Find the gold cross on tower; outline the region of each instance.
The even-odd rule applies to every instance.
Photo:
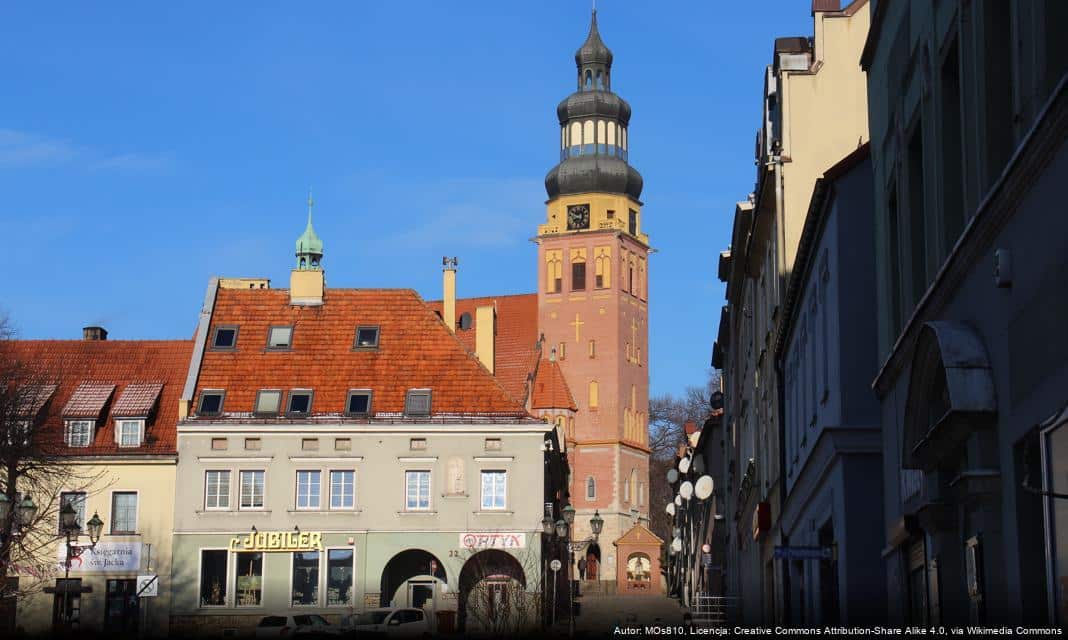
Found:
[[[580,315],[576,312],[575,321],[568,324],[575,327],[576,344],[580,341],[580,327],[586,323],[580,320]]]
[[[637,358],[638,347],[637,340],[637,336],[638,324],[632,316],[631,328],[632,332],[632,339],[631,343],[632,347],[631,353],[628,357],[632,362],[636,362]]]

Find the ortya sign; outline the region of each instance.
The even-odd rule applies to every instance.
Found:
[[[243,537],[239,536],[231,538],[229,546],[231,551],[276,552],[323,551],[322,532],[270,531],[268,532],[253,532]]]

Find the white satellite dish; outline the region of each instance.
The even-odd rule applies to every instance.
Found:
[[[666,509],[665,509],[667,514],[673,516],[675,515],[675,505],[672,501],[666,505]]]
[[[672,542],[672,547],[673,551],[678,552],[682,551],[682,543],[680,538],[676,537]]]
[[[693,496],[694,490],[694,485],[689,481],[685,481],[680,487],[679,492],[681,497],[685,500],[689,500]]]
[[[689,457],[685,457],[680,460],[678,466],[679,472],[684,474],[688,472],[691,462]]]
[[[667,479],[669,484],[674,484],[679,479],[679,473],[674,467],[667,472]]]
[[[680,506],[681,506],[682,502],[681,496],[677,495],[676,496],[674,500],[675,505]]]
[[[696,481],[694,489],[697,499],[704,500],[713,494],[714,482],[712,477],[708,475],[704,475]]]

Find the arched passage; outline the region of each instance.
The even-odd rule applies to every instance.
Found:
[[[431,553],[420,549],[408,549],[393,556],[385,566],[381,575],[380,606],[385,607],[390,606],[390,602],[396,598],[398,606],[422,607],[428,597],[432,600],[435,593],[436,580],[447,584],[447,575],[443,563]],[[401,587],[407,585],[407,589],[398,594]]]
[[[467,630],[469,625],[476,630],[501,632],[524,629],[526,624],[537,623],[540,612],[537,601],[526,594],[527,580],[523,567],[513,555],[497,549],[487,549],[475,553],[464,564],[459,575],[459,590],[458,617],[460,630]]]
[[[601,550],[598,544],[595,542],[590,544],[585,553],[585,580],[596,580],[600,579]]]

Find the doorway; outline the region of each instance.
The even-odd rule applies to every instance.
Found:
[[[599,579],[599,568],[601,556],[601,551],[598,543],[592,543],[587,550],[586,558],[585,579],[595,581]]]
[[[60,632],[71,631],[79,628],[80,618],[81,578],[63,579],[57,578],[53,602],[53,630]]]
[[[105,631],[111,632],[137,634],[139,622],[139,599],[136,592],[136,579],[109,579],[106,586],[105,619]]]

